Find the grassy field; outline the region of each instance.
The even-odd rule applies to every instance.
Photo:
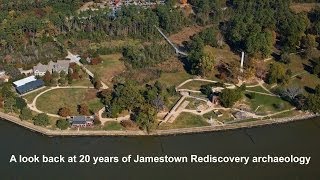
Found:
[[[22,97],[25,98],[27,101],[27,103],[32,103],[33,99],[40,93],[50,88],[48,87],[46,87],[42,89],[26,95]]]
[[[172,85],[176,86],[188,79],[192,78],[192,75],[189,74],[185,71],[177,71],[179,72],[171,73],[162,73],[161,77],[159,79],[160,82],[164,83],[169,86],[174,86]]]
[[[190,82],[189,82],[185,84],[181,87],[179,88],[182,89],[186,89],[199,91],[202,85],[212,84],[210,82],[198,81],[192,81]]]
[[[162,124],[159,126],[159,129],[172,129],[185,128],[198,127],[205,126],[209,126],[210,124],[205,121],[203,117],[195,115],[188,113],[181,113],[177,118],[172,124],[168,123]]]
[[[117,122],[106,122],[103,127],[103,130],[110,131],[123,130],[123,127]]]
[[[85,79],[73,81],[71,85],[72,86],[82,86],[93,87],[93,86],[89,78],[83,78]]]
[[[96,90],[92,89],[56,89],[46,93],[39,97],[36,104],[38,109],[45,112],[55,114],[57,114],[58,110],[63,107],[69,107],[73,115],[77,115],[78,114],[77,110],[77,106],[82,103],[88,104],[90,111],[96,112],[104,106],[96,96],[95,98]]]
[[[264,89],[260,86],[255,86],[257,87],[247,87],[247,90],[259,92],[266,93],[270,93]]]
[[[248,101],[250,104],[252,110],[254,111],[258,108],[258,110],[257,109],[256,113],[261,114],[265,114],[277,112],[285,110],[292,108],[292,106],[286,101],[285,101],[278,97],[267,96],[265,95],[256,94],[254,99]],[[259,106],[260,106],[259,109],[258,106]]]
[[[215,59],[215,64],[218,64],[220,60],[221,61],[228,62],[234,61],[239,62],[239,67],[240,65],[240,55],[238,55],[232,52],[228,46],[226,46],[223,48],[222,49],[218,48],[214,48],[210,46],[205,46],[204,51],[205,53],[209,54],[209,53],[214,55]]]
[[[108,85],[110,85],[112,78],[118,74],[119,74],[125,70],[125,66],[123,62],[119,60],[123,57],[122,56],[121,54],[112,54],[110,55],[103,55],[101,56],[102,60],[103,60],[101,64],[95,65],[86,65],[87,68],[94,73],[96,73],[100,76],[102,81]]]

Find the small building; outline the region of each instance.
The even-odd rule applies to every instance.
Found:
[[[35,81],[37,80],[35,76],[30,76],[25,78],[24,78],[17,81],[13,82],[14,86],[17,87],[24,85],[30,82]]]
[[[40,88],[44,86],[44,84],[45,84],[43,80],[39,79],[38,79],[35,81],[30,82],[18,87],[16,87],[17,92],[21,95],[26,93]]]
[[[15,87],[17,92],[21,95],[26,93],[40,88],[44,86],[44,81],[40,79],[36,79],[35,76],[30,76],[23,79],[13,82],[13,83]]]
[[[82,128],[88,127],[92,127],[94,123],[94,117],[92,116],[70,116],[72,117],[68,118],[69,122],[73,128],[77,128],[84,127]]]

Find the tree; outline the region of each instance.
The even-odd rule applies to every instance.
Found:
[[[14,97],[15,96],[14,92],[13,92],[11,87],[10,84],[7,84],[3,85],[3,86],[1,90],[1,93],[2,95],[5,99],[9,97]]]
[[[157,96],[156,98],[151,101],[152,106],[156,109],[157,112],[159,112],[163,110],[165,106],[165,104],[161,96]]]
[[[43,80],[46,86],[50,86],[51,85],[52,77],[51,73],[48,71],[47,70],[44,76],[43,75]]]
[[[307,98],[306,109],[307,109],[315,113],[319,113],[320,111],[320,96],[316,94],[310,94]]]
[[[65,119],[59,119],[58,121],[57,119],[56,125],[59,129],[63,130],[67,129],[70,125],[69,121]]]
[[[4,108],[6,112],[13,112],[14,110],[15,103],[16,103],[14,98],[13,97],[9,97],[5,99],[4,104]]]
[[[156,117],[156,110],[152,107],[148,105],[144,105],[136,110],[134,117],[135,122],[139,125],[140,128],[146,130],[149,134],[151,126],[155,121]]]
[[[320,96],[320,84],[318,84],[315,88],[315,94]]]
[[[37,115],[33,118],[34,124],[35,125],[40,126],[44,126],[44,127],[49,125],[50,124],[49,121],[49,117],[46,115],[48,114],[42,113]]]
[[[26,107],[24,107],[21,111],[19,116],[21,120],[31,120],[33,116],[32,113],[32,111]]]
[[[290,64],[291,62],[291,58],[289,53],[285,52],[284,51],[281,55],[280,62],[284,63],[285,64]]]
[[[204,55],[201,60],[200,58],[199,66],[200,74],[203,76],[208,76],[212,71],[214,67],[214,60],[211,56],[205,55]]]
[[[95,57],[97,58],[92,58],[90,63],[92,64],[90,65],[96,65],[101,63],[102,62],[102,58],[100,57]]]
[[[66,84],[66,79],[64,78],[60,78],[58,81],[59,84],[64,85]]]
[[[52,74],[52,78],[54,79],[58,79],[60,75],[57,71],[54,71]]]
[[[67,117],[71,115],[71,110],[69,108],[65,107],[61,108],[58,110],[58,115],[62,117]]]
[[[243,94],[241,90],[239,89],[226,89],[222,90],[222,91],[219,96],[221,102],[223,106],[229,108],[231,107],[238,101],[242,98],[242,94]]]
[[[94,84],[95,89],[99,89],[98,90],[102,87],[102,84],[100,80],[96,80]]]
[[[20,97],[16,97],[15,102],[16,100],[15,105],[16,107],[21,110],[27,106],[27,105],[26,101],[22,98]]]
[[[300,87],[296,86],[290,86],[292,87],[288,87],[283,90],[281,94],[282,94],[283,97],[287,97],[291,100],[289,101],[292,101],[299,95],[303,93],[303,91]]]
[[[213,85],[211,84],[207,84],[205,85],[201,85],[200,91],[204,94],[209,98],[212,94],[213,93],[212,89]]]
[[[98,116],[95,116],[93,121],[94,123],[94,125],[101,125],[102,122],[100,120]]]
[[[89,114],[90,116],[89,107],[85,104],[83,103],[79,105],[79,114],[88,116]]]
[[[274,63],[270,65],[269,71],[267,77],[267,81],[269,84],[276,83],[283,83],[287,82],[289,77],[286,74],[286,70],[284,66],[282,64],[278,63]]]

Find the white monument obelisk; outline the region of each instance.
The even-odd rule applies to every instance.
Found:
[[[240,72],[243,73],[244,60],[245,54],[246,53],[242,52],[241,61]]]

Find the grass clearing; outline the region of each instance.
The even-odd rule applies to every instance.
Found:
[[[123,126],[119,123],[114,121],[115,122],[106,122],[103,127],[103,130],[110,131],[112,131],[123,130]]]
[[[86,65],[87,68],[94,73],[96,73],[100,76],[102,81],[108,85],[110,85],[113,77],[119,74],[125,70],[125,66],[123,62],[119,59],[123,58],[121,54],[112,54],[110,55],[103,55],[99,56],[102,58],[102,63],[97,65]]]
[[[262,93],[266,93],[270,94],[270,93],[260,86],[255,86],[257,87],[248,87],[245,89],[252,91],[261,92]]]
[[[83,78],[85,79],[77,80],[72,82],[71,86],[82,86],[93,87],[93,86],[89,78]]]
[[[180,71],[172,73],[162,73],[160,79],[159,77],[159,82],[166,84],[168,86],[175,86],[193,77],[191,76],[193,75],[188,74],[187,72],[183,70],[184,71]]]
[[[292,108],[292,106],[286,101],[285,101],[278,97],[268,96],[264,95],[256,94],[254,99],[248,100],[248,101],[250,104],[252,110],[254,111],[258,108],[259,109],[255,112],[258,114],[265,114],[277,112]]]
[[[213,118],[217,118],[217,116],[215,112],[214,111],[210,111],[210,112],[203,115],[203,118],[208,119]]]
[[[209,126],[210,124],[204,120],[204,118],[200,116],[189,113],[183,113],[185,112],[181,113],[173,123],[164,123],[159,126],[159,129],[172,129],[185,128],[200,127],[205,126]]]
[[[202,105],[203,106],[207,106],[207,103],[205,101],[197,100],[199,99],[190,98],[186,98],[186,100],[190,102],[186,108],[187,109],[195,110],[196,109],[200,106]]]
[[[204,51],[206,53],[210,53],[214,55],[215,59],[215,64],[217,64],[221,61],[223,61],[227,63],[230,62],[239,62],[239,67],[240,65],[240,55],[238,55],[232,52],[230,48],[226,45],[225,47],[221,49],[222,48],[214,48],[210,46],[205,46]]]
[[[97,91],[93,89],[55,89],[53,90],[48,92],[39,97],[36,103],[38,109],[47,113],[57,114],[58,110],[63,107],[67,107],[70,108],[72,114],[74,115],[78,115],[77,109],[79,104],[84,103],[88,105],[90,110],[90,111],[95,112],[102,108],[103,106],[99,99],[94,96],[94,95]]]
[[[31,93],[23,96],[23,99],[24,97],[27,101],[27,103],[32,103],[35,97],[40,93],[50,88],[48,87],[46,87],[42,89]]]
[[[190,82],[189,82],[185,84],[181,87],[179,88],[182,89],[186,89],[198,91],[200,90],[202,85],[212,84],[213,83],[202,81],[192,81]]]

